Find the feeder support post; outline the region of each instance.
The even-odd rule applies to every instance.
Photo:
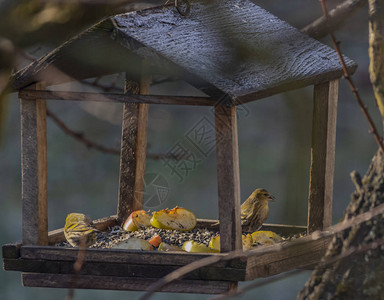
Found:
[[[218,103],[215,107],[216,146],[217,160],[218,201],[219,208],[220,232],[220,242],[221,252],[226,252],[242,248],[240,212],[240,181],[239,168],[238,145],[238,136],[237,123],[236,106],[229,107]]]
[[[311,161],[308,211],[308,232],[310,233],[316,230],[323,229],[332,225],[332,211],[333,193],[334,173],[335,155],[336,133],[337,110],[338,92],[338,79],[320,84],[314,86],[314,92],[313,122],[312,129]]]
[[[20,98],[21,108],[21,158],[22,180],[22,239],[23,245],[48,245],[48,227],[47,204],[47,149],[46,126],[46,101],[38,99],[28,100]],[[45,83],[39,82],[27,89],[41,90],[45,89]]]
[[[121,145],[120,164],[120,170],[117,214],[119,223],[123,222],[129,215],[133,211],[142,209],[143,205],[144,184],[147,137],[148,104],[124,103],[123,108]],[[149,95],[150,80],[149,69],[147,64],[143,62],[140,78],[131,78],[134,76],[126,75],[125,86],[125,94],[132,94]]]

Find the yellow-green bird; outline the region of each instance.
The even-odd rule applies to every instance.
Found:
[[[269,214],[269,210],[268,201],[274,201],[274,197],[268,193],[269,192],[262,188],[259,188],[255,190],[241,206],[241,224],[243,232],[253,232],[258,230],[266,220]],[[218,222],[211,226],[215,226],[220,223]]]
[[[255,190],[241,206],[241,221],[242,231],[247,232],[253,232],[258,230],[266,220],[269,214],[269,210],[268,201],[274,201],[274,197],[270,195],[270,194],[267,190],[260,188]]]
[[[87,216],[83,214],[79,213],[69,213],[66,218],[66,223],[64,229],[64,234],[66,239],[71,246],[76,247],[80,246],[83,242],[85,247],[91,246],[96,240],[98,230],[94,226],[92,220]]]

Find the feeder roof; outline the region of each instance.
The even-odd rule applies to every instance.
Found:
[[[28,66],[14,75],[12,85],[14,90],[22,89],[37,81],[43,80],[49,85],[110,74],[123,71],[134,74],[140,69],[140,61],[144,59],[149,62],[152,72],[176,76],[188,82],[212,97],[219,97],[226,95],[244,102],[258,99],[283,91],[336,79],[342,77],[342,70],[336,51],[303,34],[298,30],[247,0],[225,0],[223,1],[191,1],[191,10],[187,16],[183,16],[171,5],[122,14],[105,19]],[[348,68],[353,72],[357,65],[351,60],[345,57]]]

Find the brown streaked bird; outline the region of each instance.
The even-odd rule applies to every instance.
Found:
[[[258,230],[266,220],[269,214],[269,210],[268,201],[274,201],[274,197],[270,195],[268,191],[262,188],[259,188],[255,190],[241,206],[241,221],[242,231],[249,232],[253,232]]]
[[[79,247],[83,242],[85,247],[91,246],[96,240],[98,230],[95,227],[91,219],[87,216],[83,214],[79,213],[69,213],[66,219],[66,223],[64,229],[64,233],[65,237],[71,246],[75,247]]]
[[[241,206],[241,224],[243,232],[253,232],[258,230],[266,220],[269,214],[269,210],[268,201],[274,201],[274,196],[270,195],[268,191],[262,188],[259,188],[255,190]],[[211,226],[216,226],[220,223],[218,222]]]

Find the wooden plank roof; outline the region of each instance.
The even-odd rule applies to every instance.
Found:
[[[183,16],[171,5],[117,15],[104,20],[25,68],[14,75],[13,90],[19,90],[39,80],[45,80],[48,85],[124,71],[134,74],[138,71],[140,59],[146,59],[152,65],[153,72],[176,75],[190,83],[212,97],[227,95],[242,102],[247,102],[287,90],[328,81],[342,76],[342,69],[335,51],[329,47],[303,34],[288,24],[247,0],[225,0],[221,1],[192,1],[190,15]],[[352,60],[345,58],[351,73],[357,67]]]

